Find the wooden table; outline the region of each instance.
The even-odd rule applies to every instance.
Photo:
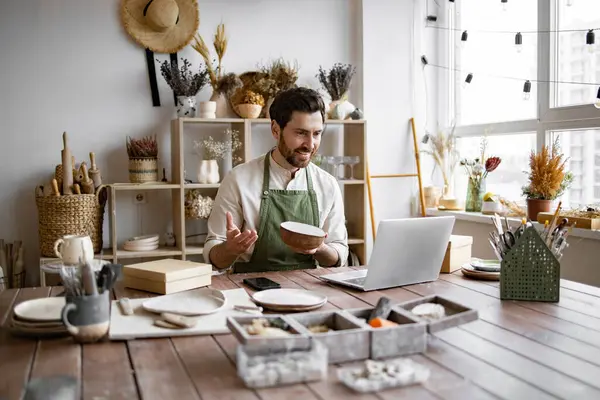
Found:
[[[480,320],[430,336],[427,352],[410,358],[431,368],[432,374],[426,384],[369,395],[357,395],[337,382],[335,364],[330,367],[327,381],[258,390],[248,390],[236,375],[235,360],[236,342],[232,335],[203,336],[111,342],[80,345],[67,338],[38,341],[11,336],[4,330],[0,336],[0,399],[17,399],[22,396],[25,382],[33,378],[62,374],[78,377],[82,383],[81,390],[83,399],[236,399],[316,399],[347,398],[374,399],[600,399],[600,288],[562,280],[561,300],[558,304],[500,301],[498,283],[469,280],[458,274],[443,275],[435,282],[365,293],[327,285],[315,277],[330,271],[314,270],[263,274],[287,287],[315,290],[329,296],[328,309],[362,307],[375,304],[382,294],[399,302],[435,293],[451,297],[479,310]],[[0,324],[5,323],[13,306],[23,300],[51,295],[60,288],[27,288],[19,290],[8,290],[0,293]],[[219,289],[229,289],[241,286],[242,279],[252,274],[214,277],[212,286]],[[115,296],[141,297],[149,294],[116,288]]]

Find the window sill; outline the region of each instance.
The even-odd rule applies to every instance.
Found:
[[[473,212],[440,210],[433,208],[427,208],[427,215],[432,216],[452,215],[458,220],[492,225],[491,216],[480,213]],[[570,236],[596,240],[600,240],[600,230],[594,230],[575,228],[571,232]],[[508,217],[509,223],[512,225],[519,224],[522,219],[515,217]],[[542,225],[534,221],[534,226],[539,227]]]

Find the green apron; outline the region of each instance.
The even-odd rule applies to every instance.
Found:
[[[270,175],[270,152],[265,155],[262,194],[259,217],[258,238],[253,253],[249,262],[239,262],[234,265],[234,273],[241,273],[292,270],[316,268],[316,262],[313,255],[294,253],[282,240],[280,234],[280,223],[287,221],[294,221],[319,227],[319,214],[316,193],[313,189],[312,179],[306,167],[307,190],[277,190],[269,189]]]

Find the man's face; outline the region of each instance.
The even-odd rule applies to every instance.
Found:
[[[311,114],[308,113],[293,111],[291,120],[287,124],[282,133],[275,122],[273,132],[275,138],[278,142],[278,148],[280,152],[289,164],[297,168],[302,168],[307,167],[311,159],[318,149],[320,145],[323,127],[322,117],[319,111]]]

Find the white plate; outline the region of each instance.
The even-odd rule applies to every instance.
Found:
[[[123,249],[127,251],[150,251],[158,249],[159,246],[157,242],[157,244],[143,245],[124,244]]]
[[[66,303],[65,297],[48,297],[25,301],[19,304],[14,307],[14,312],[17,317],[24,320],[35,321],[60,321],[62,310]]]
[[[325,237],[325,232],[321,229],[315,226],[310,225],[292,221],[287,221],[280,224],[280,226],[289,231],[301,234],[318,237]]]
[[[143,308],[148,311],[156,313],[161,313],[166,312],[189,316],[205,315],[214,313],[223,308],[226,304],[226,296],[219,290],[207,288],[201,288],[152,298],[142,303]]]
[[[46,272],[59,274],[61,267],[70,268],[74,268],[78,266],[70,265],[64,265],[61,259],[56,261],[54,261],[41,265],[41,269]],[[110,260],[93,259],[91,263],[92,268],[94,271],[98,271],[106,264],[110,264]]]
[[[278,307],[290,307],[297,308],[314,307],[322,305],[327,301],[327,297],[318,293],[306,290],[285,288],[280,288],[278,289],[270,289],[254,293],[253,296],[254,301],[267,307],[271,306]]]
[[[138,236],[128,239],[128,242],[134,242],[140,244],[144,243],[145,244],[157,242],[159,241],[159,235],[157,234],[152,234],[150,235]]]

